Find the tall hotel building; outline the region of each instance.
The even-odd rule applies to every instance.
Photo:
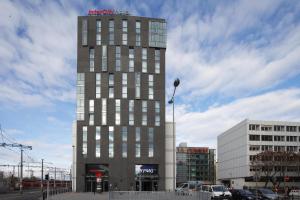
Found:
[[[166,21],[161,19],[141,17],[110,13],[105,15],[99,15],[96,14],[78,17],[77,66],[77,120],[74,130],[76,134],[74,140],[74,186],[78,192],[93,191],[101,187],[104,191],[109,189],[124,190],[165,190],[165,63],[166,41]]]

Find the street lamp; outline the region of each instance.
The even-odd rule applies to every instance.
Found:
[[[173,105],[173,188],[175,191],[176,185],[176,170],[175,172],[176,168],[176,146],[175,139],[176,141],[175,132],[175,119],[174,110],[175,100],[175,96],[176,88],[179,86],[180,82],[180,81],[177,77],[177,80],[176,78],[174,82],[173,86],[174,84],[174,89],[172,97],[168,102],[168,103]]]

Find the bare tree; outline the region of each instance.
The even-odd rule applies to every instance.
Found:
[[[300,172],[299,166],[300,158],[299,153],[298,155],[293,152],[282,151],[277,152],[273,151],[263,151],[263,152],[257,154],[257,155],[253,156],[250,165],[253,172],[254,170],[254,176],[264,177],[265,179],[265,187],[267,186],[270,181],[275,187],[275,185],[279,186],[281,182],[281,179],[277,179],[276,176],[285,177],[286,175],[287,170],[291,168],[298,168],[298,175]]]

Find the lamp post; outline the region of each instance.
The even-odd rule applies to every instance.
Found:
[[[176,185],[176,144],[175,139],[176,141],[175,132],[175,118],[174,111],[175,99],[175,95],[176,89],[179,85],[180,84],[180,80],[178,78],[176,79],[175,80],[173,84],[174,85],[174,89],[172,97],[168,102],[170,104],[172,104],[173,108],[173,188],[175,191]]]

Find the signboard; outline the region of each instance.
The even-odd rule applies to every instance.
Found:
[[[177,152],[182,153],[190,153],[194,154],[201,153],[207,153],[209,152],[209,148],[207,147],[177,147]]]
[[[127,11],[116,10],[110,9],[104,9],[100,10],[92,9],[88,11],[88,15],[90,16],[94,16],[109,15],[129,15],[129,12]]]
[[[86,167],[86,174],[90,176],[97,176],[95,177],[100,178],[104,176],[108,176],[109,172],[108,166],[106,165],[91,164],[87,164]]]
[[[147,164],[143,165],[135,165],[135,174],[138,175],[157,175],[158,173],[158,165],[150,164]]]

